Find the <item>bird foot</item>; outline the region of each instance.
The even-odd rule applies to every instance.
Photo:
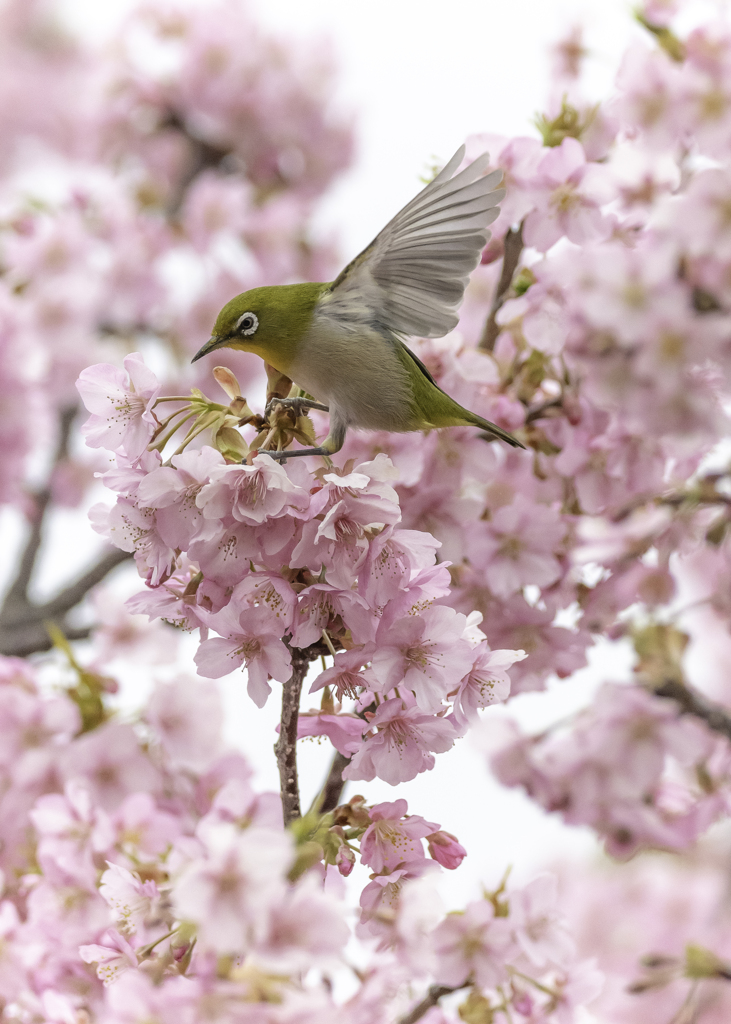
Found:
[[[300,397],[288,398],[282,398],[274,397],[268,403],[265,410],[265,417],[268,418],[275,405],[279,404],[294,411],[296,417],[298,418],[306,411],[312,409],[327,412],[329,411],[328,406],[313,400]]]

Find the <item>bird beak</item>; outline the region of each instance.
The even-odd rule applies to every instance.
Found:
[[[216,335],[213,335],[198,351],[191,361],[192,364],[218,347],[220,347],[225,339],[223,339]]]

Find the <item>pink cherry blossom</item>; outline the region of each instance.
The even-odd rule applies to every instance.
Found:
[[[87,786],[95,801],[106,810],[116,809],[124,797],[135,791],[157,792],[160,786],[160,775],[149,759],[140,749],[135,733],[131,726],[120,722],[110,722],[79,738],[74,745],[65,751],[62,767],[63,774],[69,781],[78,780]]]
[[[218,452],[205,445],[199,452],[184,452],[172,458],[172,465],[160,467],[143,478],[137,492],[137,500],[141,507],[156,508],[155,521],[157,530],[162,538],[170,547],[187,549],[194,538],[205,530],[197,499],[215,468],[223,466],[223,458]]]
[[[456,737],[454,726],[447,720],[422,713],[417,706],[409,706],[403,698],[392,698],[381,703],[369,724],[375,732],[368,736],[343,773],[344,778],[370,780],[377,776],[392,785],[412,779],[419,773],[430,769],[434,763],[433,752],[443,752],[451,747]]]
[[[29,816],[40,838],[37,855],[47,874],[59,880],[73,879],[82,884],[93,885],[96,877],[95,854],[105,851],[110,847],[113,840],[113,832],[106,814],[94,806],[88,789],[78,782],[67,783],[63,794],[47,794],[39,798]]]
[[[510,692],[510,678],[507,671],[515,662],[523,660],[527,655],[521,651],[492,651],[484,640],[474,651],[473,666],[459,685],[458,691],[453,698],[455,721],[464,725],[476,719],[478,710],[496,703],[506,701]]]
[[[435,713],[439,710],[446,695],[471,668],[472,654],[469,644],[463,638],[466,622],[465,617],[449,608],[437,606],[426,610],[423,615],[402,618],[391,624],[380,627],[376,639],[376,650],[372,658],[372,671],[380,690],[387,693],[402,685],[414,693],[418,707],[424,711]]]
[[[180,918],[197,923],[200,942],[206,947],[221,953],[242,953],[248,951],[257,939],[263,939],[266,934],[270,906],[282,898],[285,892],[284,877],[292,856],[291,844],[284,834],[255,827],[239,832],[234,826],[221,824],[208,829],[205,836],[206,857],[192,862],[182,870],[174,886],[173,897],[176,913]]]
[[[134,934],[150,913],[154,902],[160,894],[156,884],[151,879],[143,882],[129,871],[119,865],[109,864],[108,870],[103,873],[99,887],[100,894],[110,908],[120,930],[127,935]]]
[[[225,608],[210,621],[214,628],[223,635],[203,641],[195,658],[199,674],[212,678],[219,678],[230,673],[243,664],[246,668],[248,678],[247,691],[257,705],[262,708],[271,690],[268,681],[270,677],[282,682],[286,681],[291,673],[291,657],[277,630],[276,620],[269,609],[264,605],[247,608],[238,614],[236,609]]]
[[[116,833],[116,843],[119,849],[130,857],[131,863],[138,863],[145,859],[157,857],[165,853],[180,836],[182,829],[182,822],[178,816],[162,809],[147,792],[134,792],[124,799],[112,817],[111,821]]]
[[[488,532],[479,538],[475,555],[477,563],[484,566],[489,587],[499,598],[508,598],[528,583],[544,587],[556,581],[562,572],[556,555],[566,534],[566,526],[559,515],[548,507],[531,503],[520,493],[511,503],[500,508],[490,517]]]
[[[527,244],[545,252],[564,235],[571,241],[579,244],[608,235],[608,221],[599,206],[612,198],[605,172],[595,164],[588,164],[581,144],[574,138],[566,137],[559,146],[545,153],[538,165],[531,185],[536,208],[527,215],[523,232]]]
[[[303,508],[306,502],[306,493],[290,479],[284,469],[267,455],[263,453],[256,457],[254,464],[237,466],[220,464],[209,471],[209,482],[199,491],[196,501],[206,519],[219,519],[229,514],[237,521],[257,524],[286,513],[288,509]]]
[[[149,442],[156,425],[151,409],[160,391],[160,384],[137,352],[124,358],[124,372],[108,364],[99,364],[82,371],[77,386],[82,398],[91,415],[84,428],[86,442],[91,447],[122,448],[131,459],[139,458]]]
[[[332,714],[312,712],[300,713],[298,720],[298,738],[318,736],[327,736],[335,748],[342,754],[348,757],[357,752],[361,746],[363,733],[367,728],[367,724],[360,718],[346,714]]]
[[[542,967],[547,962],[559,964],[569,961],[575,952],[575,946],[566,928],[565,922],[557,906],[557,881],[554,875],[541,875],[522,889],[510,895],[510,915],[517,925],[515,935],[518,943],[532,963]]]
[[[264,939],[257,946],[255,957],[258,963],[270,970],[295,972],[307,969],[316,964],[325,964],[339,960],[349,937],[349,930],[335,901],[322,892],[313,879],[307,878],[294,889],[288,892],[280,902],[274,904],[270,913],[268,929]]]
[[[488,899],[468,904],[463,913],[449,915],[437,928],[434,935],[434,945],[437,959],[436,976],[441,984],[452,986],[462,986],[471,975],[479,986],[493,989],[507,977],[505,963],[514,950],[509,922],[496,916],[493,905]]]
[[[454,835],[445,831],[439,830],[426,837],[430,856],[443,867],[449,870],[455,870],[462,862],[467,852]]]
[[[416,860],[424,856],[421,840],[438,829],[438,825],[427,822],[419,815],[407,815],[407,802],[401,799],[396,801],[377,804],[370,809],[370,818],[372,823],[361,838],[361,860],[377,873],[389,872],[399,866],[402,862]]]
[[[196,769],[205,769],[222,749],[221,733],[224,717],[220,696],[215,686],[204,686],[193,679],[183,678],[165,683],[158,683],[148,703],[146,717],[160,739],[172,763]]]
[[[110,928],[102,937],[102,943],[82,945],[79,950],[79,954],[84,961],[96,965],[96,973],[105,985],[110,985],[124,972],[137,967],[138,962],[135,950],[121,934]]]
[[[337,700],[342,700],[344,696],[355,697],[359,688],[366,684],[364,674],[360,671],[369,661],[375,649],[374,644],[367,644],[362,646],[355,647],[348,651],[338,652],[334,657],[332,667],[321,672],[313,682],[310,688],[310,694],[327,687],[333,687]]]

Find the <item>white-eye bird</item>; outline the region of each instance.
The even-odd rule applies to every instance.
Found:
[[[525,446],[496,425],[462,407],[439,388],[425,366],[403,342],[404,336],[441,337],[457,326],[457,313],[468,279],[491,235],[487,227],[496,219],[505,190],[497,187],[502,177],[500,170],[484,175],[490,159],[485,153],[456,175],[465,153],[463,145],[435,178],[385,226],[369,246],[348,265],[333,282],[258,287],[236,296],[219,312],[212,336],[192,360],[224,347],[254,352],[329,410],[330,432],[320,447],[267,453],[276,458],[310,455],[331,455],[341,449],[348,427],[403,432],[458,425],[471,425],[518,448]]]

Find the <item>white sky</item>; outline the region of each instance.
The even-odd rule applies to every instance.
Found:
[[[319,227],[339,237],[344,261],[356,254],[419,188],[418,178],[432,157],[447,159],[468,134],[485,131],[509,134],[530,134],[532,116],[542,108],[547,94],[548,46],[579,21],[585,25],[591,57],[588,64],[590,93],[597,98],[608,94],[622,49],[642,31],[634,25],[628,0],[335,0],[251,0],[263,23],[316,47],[325,34],[331,39],[341,68],[335,99],[352,116],[357,139],[356,163],[325,199],[318,215]],[[453,752],[438,756],[436,769],[404,787],[411,809],[457,834],[471,852],[460,872],[446,874],[442,889],[450,905],[478,896],[478,882],[494,883],[510,862],[519,878],[530,877],[540,865],[560,855],[580,855],[597,847],[588,830],[568,829],[539,810],[519,792],[502,789],[489,779],[479,757],[465,740]],[[514,707],[526,725],[535,728],[590,700],[599,679],[627,679],[627,652],[598,650],[592,668],[568,683],[557,683],[551,694],[522,696]],[[258,768],[261,786],[276,786],[272,729],[277,717],[276,692],[262,713],[242,694],[241,675],[225,681],[229,737],[240,742]],[[133,2],[126,0],[63,0],[72,21],[97,38],[105,36]],[[326,748],[306,744],[301,755],[304,799],[311,799],[325,769]],[[126,706],[141,699],[145,683],[139,668],[128,666]],[[403,794],[378,781],[349,789],[366,793],[369,800],[392,799]],[[696,0],[689,5],[691,16],[714,4]]]

